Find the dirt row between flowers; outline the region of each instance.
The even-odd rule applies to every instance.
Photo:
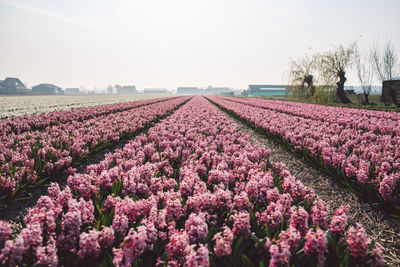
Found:
[[[191,98],[176,107],[176,108],[140,129],[139,129],[128,137],[122,139],[117,143],[113,143],[101,150],[83,159],[76,166],[72,166],[76,169],[76,173],[86,173],[87,166],[94,164],[98,164],[105,159],[106,154],[113,153],[118,149],[122,149],[125,145],[127,143],[132,140],[137,136],[141,134],[146,134],[148,130],[160,121],[172,115],[177,110],[189,101]],[[37,200],[43,195],[47,195],[47,188],[49,187],[44,185],[36,188],[30,193],[30,197],[24,200],[11,202],[7,208],[0,210],[0,220],[6,220],[12,222],[15,229],[21,228],[22,227],[21,223],[28,209],[36,205]],[[67,184],[67,179],[70,175],[65,173],[55,181],[48,181],[48,185],[52,182],[58,183],[63,189]]]
[[[357,222],[362,223],[366,230],[368,235],[383,247],[384,257],[385,263],[395,266],[400,266],[400,224],[399,220],[394,218],[370,205],[372,204],[367,203],[354,194],[348,191],[344,186],[337,182],[327,174],[322,171],[319,167],[303,161],[301,157],[264,135],[230,114],[220,109],[239,126],[239,130],[250,136],[252,142],[258,142],[261,146],[271,149],[270,159],[275,162],[283,162],[288,168],[292,175],[309,187],[313,188],[318,198],[324,200],[330,214],[341,205],[349,205],[349,223],[355,224]]]

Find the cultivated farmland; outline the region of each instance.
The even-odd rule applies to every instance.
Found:
[[[155,98],[165,97],[165,95],[137,94],[131,95],[48,95],[26,96],[0,96],[0,118],[6,118],[25,115],[33,115],[42,113],[86,107],[96,106],[117,103],[150,99]]]
[[[47,187],[47,193],[37,196],[37,201],[19,216],[0,221],[0,264],[7,266],[23,265],[54,266],[263,266],[382,266],[386,264],[399,264],[399,242],[393,239],[399,226],[400,135],[398,113],[369,111],[286,102],[224,97],[176,96],[119,103],[66,110],[62,106],[55,112],[1,119],[0,183],[2,219],[13,204],[31,197],[40,188]],[[312,182],[305,185],[290,164],[275,160],[276,151],[255,140],[255,136],[283,146],[291,161],[300,161],[314,173],[324,173],[333,186],[354,201],[333,207],[329,204],[335,201],[319,187],[314,190]],[[383,222],[380,236],[373,229],[376,216]],[[104,157],[83,169],[78,168],[100,154]],[[354,206],[363,208],[363,215],[354,217]],[[393,230],[392,242],[386,237]]]

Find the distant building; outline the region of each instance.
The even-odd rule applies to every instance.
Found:
[[[244,92],[243,91],[243,95],[248,96],[280,96],[287,95],[288,87],[287,85],[249,85],[248,90]]]
[[[64,93],[62,89],[62,88],[52,84],[43,84],[45,83],[32,87],[32,93],[35,94],[44,94],[55,95],[59,95]]]
[[[226,87],[214,87],[210,86],[204,89],[200,89],[196,87],[178,87],[177,92],[179,94],[189,94],[212,95],[231,95],[234,93],[233,92],[230,88]]]
[[[233,91],[229,91],[231,92],[222,92],[217,95],[223,96],[234,97],[235,95]]]
[[[65,94],[80,94],[79,88],[66,88],[65,90]]]
[[[0,81],[0,94],[27,94],[29,91],[23,83],[17,78],[6,77],[8,78],[4,79],[6,80]]]
[[[233,94],[233,92],[230,88],[226,87],[209,87],[205,89],[204,89],[202,94],[213,95],[229,95]]]
[[[120,94],[133,94],[137,93],[136,88],[135,86],[129,85],[127,86],[117,87],[117,93]]]
[[[145,88],[143,92],[145,94],[166,94],[171,93],[167,90],[162,88]]]
[[[199,94],[199,89],[196,87],[178,87],[177,90],[177,94]]]

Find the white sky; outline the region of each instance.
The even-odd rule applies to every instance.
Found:
[[[298,58],[311,50],[324,51],[340,43],[346,44],[357,39],[365,50],[377,42],[384,43],[389,37],[400,52],[400,0],[339,0],[333,1],[311,0],[274,1],[260,0],[138,0],[0,0],[0,79],[10,76],[19,78],[30,86],[44,82],[53,83],[62,87],[104,88],[110,84],[133,84],[140,88],[163,88],[174,89],[179,86],[227,86],[235,88],[246,88],[248,84],[266,83],[273,84],[285,84],[290,58]],[[348,84],[357,84],[357,80],[350,75]]]

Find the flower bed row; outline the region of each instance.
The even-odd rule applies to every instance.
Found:
[[[250,143],[250,137],[238,131],[237,126],[206,100],[198,96],[182,107],[171,116],[149,129],[148,133],[137,137],[113,154],[108,154],[103,162],[89,167],[86,174],[76,174],[69,177],[67,186],[63,191],[54,183],[48,190],[49,195],[41,197],[35,207],[29,210],[24,220],[24,228],[18,233],[13,233],[8,222],[0,222],[0,263],[4,265],[31,264],[54,266],[58,265],[143,266],[165,265],[172,266],[192,266],[287,265],[294,266],[341,265],[383,265],[381,250],[366,235],[364,228],[359,224],[352,226],[347,224],[347,207],[340,207],[332,217],[328,216],[324,202],[315,198],[313,191],[294,178],[283,164],[269,162],[268,156],[270,152]]]
[[[89,107],[93,106],[106,105],[125,102],[129,102],[165,97],[168,95],[140,94],[121,95],[119,94],[80,94],[78,95],[32,95],[6,96],[4,95],[0,96],[0,118],[3,119],[17,116],[32,115],[43,113]]]
[[[42,183],[49,177],[56,177],[66,170],[70,171],[73,163],[109,145],[127,137],[142,129],[165,114],[170,112],[189,99],[187,96],[160,102],[121,112],[113,113],[82,121],[76,121],[47,127],[41,131],[30,131],[15,135],[10,135],[6,140],[5,136],[0,145],[0,186],[1,198],[10,201],[19,190],[23,189],[28,185],[37,185]],[[36,180],[41,176],[45,177],[39,181]]]
[[[400,129],[399,125],[400,119],[400,112],[395,112],[379,111],[341,107],[328,106],[312,104],[284,101],[270,100],[266,100],[255,98],[230,98],[226,97],[224,99],[263,108],[288,114],[321,121],[338,124],[379,134],[386,135],[400,136]]]
[[[386,202],[399,211],[400,183],[400,136],[385,136],[359,130],[336,123],[332,123],[309,119],[278,112],[230,101],[217,97],[209,97],[213,102],[249,122],[257,128],[280,139],[289,144],[297,151],[301,152],[305,156],[317,162],[330,172],[334,171],[337,176],[345,178],[341,180],[359,193],[375,201]]]
[[[0,140],[3,141],[3,139],[8,137],[13,134],[19,134],[28,131],[42,130],[49,126],[58,125],[75,121],[81,121],[112,113],[124,111],[146,105],[168,100],[173,98],[163,98],[159,99],[151,99],[139,101],[96,106],[62,111],[57,111],[35,115],[29,115],[0,120]]]

